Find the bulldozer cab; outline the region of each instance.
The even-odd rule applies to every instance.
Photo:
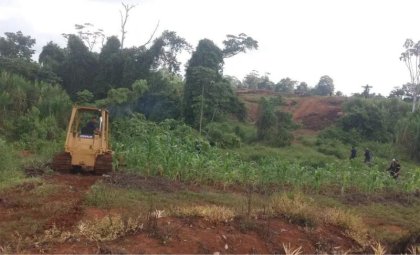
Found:
[[[109,145],[109,119],[107,110],[91,107],[73,106],[72,112],[68,126],[64,152],[60,154],[53,160],[53,164],[57,170],[64,169],[68,169],[76,167],[86,170],[94,170],[95,172],[102,173],[108,172],[112,170],[112,152]]]
[[[73,135],[76,135],[80,137],[85,138],[93,139],[95,135],[102,135],[101,129],[103,125],[103,122],[100,110],[96,111],[95,110],[91,110],[79,109],[79,111],[76,111],[73,122],[71,128]]]

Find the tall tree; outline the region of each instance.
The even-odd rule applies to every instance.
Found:
[[[258,71],[254,70],[252,71],[244,77],[243,82],[242,82],[245,87],[251,89],[257,89],[258,87],[258,85],[261,81],[262,80],[260,76]]]
[[[333,79],[326,75],[325,75],[321,77],[317,85],[316,85],[314,89],[314,93],[317,95],[325,96],[329,95],[331,96],[334,92],[334,86]]]
[[[270,73],[265,73],[264,75],[260,77],[261,79],[257,86],[259,88],[257,89],[261,89],[272,90],[273,89],[275,85],[274,82],[271,81],[269,77]]]
[[[76,98],[76,92],[86,89],[94,92],[93,86],[95,77],[96,77],[98,68],[98,61],[95,55],[91,52],[89,50],[78,36],[75,35],[71,35],[68,37],[68,41],[66,50],[67,54],[64,62],[60,69],[60,75],[63,80],[63,86],[72,98]]]
[[[43,47],[42,51],[39,56],[39,60],[38,60],[43,66],[51,68],[51,70],[58,74],[59,70],[59,66],[64,62],[65,58],[65,51],[56,44],[51,41],[48,44]]]
[[[123,74],[124,62],[123,56],[120,47],[120,43],[119,39],[115,36],[110,36],[104,46],[103,46],[99,55],[99,68],[97,77],[95,79],[95,91],[98,97],[101,98],[106,96],[107,92],[110,88],[117,88],[122,86],[122,78]]]
[[[126,3],[123,2],[121,3],[124,9],[124,14],[120,9],[121,27],[121,49],[123,49],[124,45],[124,43],[127,31],[126,28],[127,21],[129,16],[129,12],[137,5],[124,4]]]
[[[244,106],[240,104],[235,95],[229,82],[222,77],[223,69],[223,53],[221,49],[214,44],[211,40],[203,39],[199,43],[190,60],[189,59],[186,75],[186,81],[184,91],[184,117],[186,122],[195,127],[200,128],[204,124],[216,119],[224,113],[234,113],[239,115],[243,114]]]
[[[402,99],[405,94],[406,96],[405,90],[402,88],[398,87],[394,87],[394,88],[390,93],[388,97],[389,98],[395,98]]]
[[[251,37],[241,32],[238,36],[229,34],[227,35],[227,39],[223,41],[224,46],[223,53],[224,57],[227,58],[231,57],[239,53],[244,52],[244,54],[247,50],[258,49],[258,41],[255,40]]]
[[[0,57],[15,58],[23,59],[27,61],[31,61],[31,58],[35,51],[32,48],[37,41],[29,36],[25,36],[21,31],[15,32],[17,33],[7,32],[5,33],[6,37],[0,37]]]
[[[293,139],[293,134],[292,136],[291,130],[296,129],[297,125],[293,122],[291,114],[277,110],[276,111],[276,107],[280,104],[278,100],[272,99],[268,100],[263,97],[260,99],[256,124],[257,128],[257,138],[261,141],[263,141],[274,146],[284,146],[289,145]]]
[[[283,79],[282,79],[277,83],[275,87],[275,91],[279,92],[288,93],[293,93],[295,85],[297,84],[297,81],[293,80],[288,77]]]
[[[364,86],[361,87],[364,88],[364,92],[363,90],[362,94],[365,98],[369,98],[370,94],[370,89],[373,87],[367,84]]]
[[[310,91],[307,83],[306,82],[302,82],[296,87],[295,91],[295,95],[296,94],[300,96],[304,96],[309,95]]]
[[[190,53],[192,47],[185,39],[177,35],[176,32],[172,31],[165,30],[159,38],[163,42],[163,46],[160,53],[159,58],[156,64],[160,67],[167,69],[170,73],[175,73],[179,72],[180,68],[180,63],[177,59],[178,54],[185,50]]]
[[[420,91],[420,41],[415,43],[410,39],[406,39],[406,40],[403,46],[405,49],[405,51],[401,53],[400,60],[404,62],[409,72],[410,78],[410,82],[407,87],[412,95],[412,112],[414,112],[416,108],[416,104]]]
[[[102,47],[104,45],[105,37],[104,31],[100,28],[96,29],[93,24],[89,23],[85,23],[83,24],[75,24],[75,28],[78,32],[79,37],[86,43],[90,51],[92,51],[96,44],[100,41]]]
[[[225,79],[229,82],[232,87],[232,88],[237,89],[243,88],[243,84],[242,83],[237,77],[229,75],[224,75],[224,79]]]
[[[211,105],[204,105],[205,98],[211,89],[210,86],[221,80],[222,76],[223,58],[223,53],[211,40],[203,39],[199,43],[196,49],[188,63],[188,67],[186,75],[186,82],[184,92],[184,115],[186,122],[196,127],[201,127],[204,111],[206,111],[206,119],[208,119]]]

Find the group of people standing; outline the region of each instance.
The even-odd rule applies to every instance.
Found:
[[[395,179],[396,179],[399,177],[399,173],[401,169],[401,166],[398,160],[394,159],[392,159],[391,163],[388,169],[387,169],[390,173],[391,176]],[[366,147],[364,154],[364,162],[366,163],[370,163],[372,159],[372,155],[371,151],[367,148]],[[350,160],[356,158],[357,152],[356,148],[353,146],[351,150],[350,156]]]

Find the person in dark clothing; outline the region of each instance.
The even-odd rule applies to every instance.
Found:
[[[365,157],[364,162],[366,163],[370,163],[372,156],[370,151],[367,147],[364,154]]]
[[[98,131],[98,127],[96,118],[95,117],[91,117],[93,118],[88,122],[84,128],[83,127],[81,133],[82,135],[93,136],[95,133],[95,131]]]
[[[357,158],[356,157],[357,151],[355,147],[353,146],[351,150],[350,160],[351,159]]]
[[[401,166],[398,160],[394,159],[391,162],[389,169],[388,167],[388,171],[389,171],[391,176],[395,179],[397,179],[399,177],[399,173],[401,168]]]

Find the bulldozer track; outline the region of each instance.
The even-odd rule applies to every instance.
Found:
[[[112,157],[111,153],[105,153],[105,154],[97,156],[95,164],[94,169],[95,174],[101,175],[112,171]]]
[[[60,172],[67,172],[71,170],[72,170],[71,160],[71,156],[70,154],[66,152],[63,152],[55,155],[51,164],[51,168],[55,171]]]

